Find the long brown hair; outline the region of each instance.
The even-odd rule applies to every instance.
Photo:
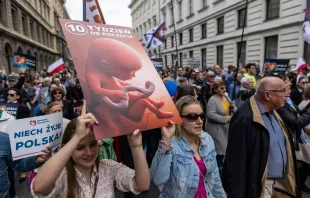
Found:
[[[72,156],[67,163],[66,166],[67,175],[67,179],[68,189],[67,198],[79,198],[81,193],[81,189],[77,181],[76,170],[75,172],[74,163]],[[75,119],[73,119],[67,126],[64,133],[62,141],[62,146],[63,146],[69,142],[72,138],[76,131],[77,120]],[[96,165],[98,168],[99,163],[99,154],[96,160]]]
[[[197,100],[192,96],[188,95],[180,98],[176,103],[176,107],[180,115],[182,115],[183,109],[187,106],[193,104],[197,104],[201,106],[201,105],[198,100]],[[181,138],[183,136],[182,133],[182,126],[181,124],[177,124],[176,127],[175,137],[177,138]],[[201,144],[201,138],[199,136],[195,136],[195,140],[196,144],[200,146]]]

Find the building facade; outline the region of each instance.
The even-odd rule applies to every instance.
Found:
[[[291,59],[290,64],[295,65],[299,57],[304,57],[308,59],[310,51],[302,39],[302,26],[304,18],[306,5],[306,0],[250,0],[246,11],[246,0],[161,0],[156,1],[150,0],[145,1],[139,0],[132,0],[130,6],[132,13],[133,29],[141,39],[145,31],[144,27],[145,21],[151,20],[153,15],[158,16],[159,23],[165,20],[166,24],[166,30],[165,34],[166,40],[165,44],[160,49],[156,49],[162,53],[156,55],[162,57],[166,66],[171,67],[176,56],[176,43],[178,50],[178,54],[181,66],[184,60],[191,58],[198,59],[201,68],[206,68],[218,64],[222,67],[226,67],[229,65],[237,65],[239,55],[238,50],[241,46],[240,61],[243,65],[250,62],[261,62],[266,58]],[[244,23],[245,23],[244,36],[242,46],[240,42]],[[153,8],[148,9],[148,2],[150,1]],[[174,21],[175,25],[176,33],[174,31]],[[152,15],[147,14],[151,11]]]
[[[66,8],[64,6],[65,0],[0,0],[0,67],[6,74],[18,71],[13,66],[13,55],[15,51],[36,57],[37,65],[37,71],[47,68],[53,62],[61,57],[63,57],[68,66],[70,61],[68,50],[66,46],[66,42],[62,33],[58,18],[69,18]]]

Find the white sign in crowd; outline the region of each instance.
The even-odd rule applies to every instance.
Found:
[[[16,160],[33,156],[36,156],[44,152],[40,152],[47,147],[51,148],[53,151],[59,148],[62,140],[62,133],[63,117],[62,112],[53,114],[17,120],[11,121],[8,126],[8,130],[10,139],[11,149],[13,160]]]

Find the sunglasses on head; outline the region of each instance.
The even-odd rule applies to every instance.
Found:
[[[15,94],[8,94],[8,96],[13,97],[15,97]]]
[[[55,92],[54,95],[62,95],[62,92]]]
[[[201,120],[205,120],[206,116],[206,114],[204,113],[199,114],[193,113],[189,113],[191,114],[183,115],[180,117],[185,118],[190,122],[194,122],[198,120],[199,117]]]

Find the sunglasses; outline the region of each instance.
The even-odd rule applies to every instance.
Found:
[[[54,95],[62,95],[62,92],[55,92]]]
[[[208,76],[211,78],[215,78],[215,76]]]
[[[15,82],[15,80],[9,80],[9,82]]]
[[[204,113],[199,114],[193,113],[189,113],[191,114],[183,115],[180,117],[185,118],[190,122],[194,122],[198,120],[199,117],[201,120],[205,120],[206,116],[206,114]]]
[[[13,97],[15,97],[15,94],[8,94],[8,96]]]

